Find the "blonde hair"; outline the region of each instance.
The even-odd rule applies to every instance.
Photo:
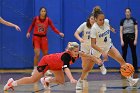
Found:
[[[79,46],[80,45],[76,42],[68,42],[67,48],[66,49],[71,51],[72,50],[75,48],[78,48]]]

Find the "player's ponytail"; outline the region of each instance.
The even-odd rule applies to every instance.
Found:
[[[96,6],[93,10],[92,12],[94,16],[95,19],[99,16],[97,15],[104,14],[99,6]]]
[[[76,42],[69,42],[66,49],[71,51],[72,50],[75,48],[78,48],[79,46],[80,45]]]
[[[102,11],[100,7],[101,6],[95,6],[93,9],[92,13],[94,14],[95,12]]]

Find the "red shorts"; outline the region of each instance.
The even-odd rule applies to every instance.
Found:
[[[44,55],[38,64],[38,67],[41,67],[42,71],[39,71],[44,73],[48,70],[62,70],[63,62],[62,63],[61,59],[58,59],[49,55],[45,55],[45,57]]]
[[[33,36],[33,47],[36,48],[44,50],[48,50],[48,39],[45,37]]]

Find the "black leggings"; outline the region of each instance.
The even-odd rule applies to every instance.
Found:
[[[136,47],[136,45],[134,45],[135,34],[133,33],[127,33],[129,34],[124,34],[123,36],[124,46],[122,46],[122,55],[125,61],[126,61],[127,51],[128,45],[129,45],[131,50],[133,62],[133,66],[134,66],[136,72],[138,70],[137,61]]]

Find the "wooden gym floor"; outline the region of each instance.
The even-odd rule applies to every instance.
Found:
[[[30,74],[31,70],[0,70],[0,93],[140,93],[140,80],[138,83],[136,87],[129,87],[127,80],[124,79],[117,70],[108,70],[108,71],[107,75],[101,75],[101,73],[97,70],[91,72],[88,77],[87,81],[84,81],[84,89],[83,91],[77,90],[75,90],[75,84],[70,84],[70,83],[67,77],[66,78],[66,83],[63,85],[52,84],[51,86],[51,90],[44,90],[42,85],[41,85],[40,81],[34,84],[18,86],[19,87],[15,87],[15,91],[10,91],[12,90],[7,91],[3,91],[3,87],[6,83],[8,79],[12,77],[12,78],[16,80],[17,79],[21,78],[25,76],[30,76]],[[79,70],[73,70],[72,74],[77,80],[80,77],[81,73],[81,71]],[[140,73],[136,73],[138,74],[135,74],[135,77],[140,77]]]

